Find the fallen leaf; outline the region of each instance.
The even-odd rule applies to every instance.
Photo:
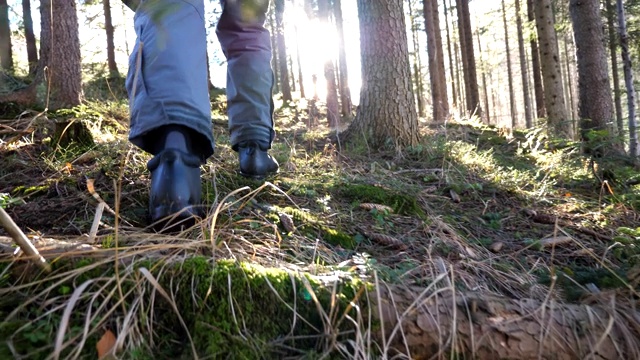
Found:
[[[109,356],[112,356],[115,350],[116,340],[115,336],[111,330],[107,330],[103,335],[96,345],[98,355],[98,359],[105,359]]]

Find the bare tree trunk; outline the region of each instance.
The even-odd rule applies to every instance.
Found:
[[[529,98],[529,80],[527,70],[527,62],[524,43],[520,0],[515,0],[516,21],[517,27],[518,47],[519,51],[521,75],[522,79],[522,86],[525,111],[525,124],[526,128],[530,128],[533,126],[532,117],[532,113]]]
[[[333,0],[333,8],[338,38],[338,59],[339,81],[341,112],[343,116],[350,116],[352,107],[351,95],[350,91],[346,52],[345,48],[344,31],[342,9],[341,4],[341,0]]]
[[[532,37],[530,41],[531,55],[532,73],[536,107],[536,118],[544,118],[546,115],[543,84],[541,75],[540,58],[537,40]],[[534,0],[527,0],[527,13],[528,21],[535,26],[534,6],[533,4]]]
[[[554,25],[551,0],[538,0],[534,2],[535,6],[536,26],[540,48],[541,66],[545,97],[545,106],[547,113],[547,119],[549,127],[556,136],[567,138],[571,138],[571,124],[567,117],[565,105],[565,98],[563,92],[561,66],[558,48],[556,32]]]
[[[339,123],[340,115],[340,109],[338,101],[338,93],[336,79],[336,74],[333,59],[327,59],[324,64],[324,74],[327,90],[326,100],[327,114],[328,125],[332,128],[336,128]],[[318,16],[321,21],[329,23],[330,0],[318,0]]]
[[[299,40],[299,35],[297,26],[295,27],[296,37],[296,59],[298,70],[298,78],[300,91],[300,95],[302,99],[306,98],[304,83],[302,65],[300,53]]]
[[[628,44],[628,38],[623,0],[617,0],[616,3],[617,7],[618,27],[620,38],[620,44],[623,62],[623,67],[627,92],[628,114],[629,118],[628,122],[629,136],[629,155],[634,158],[639,156],[638,140],[635,105],[635,93],[631,59]]]
[[[422,76],[422,68],[419,43],[418,38],[418,26],[416,23],[416,17],[413,10],[412,1],[408,1],[409,14],[409,18],[411,22],[411,28],[413,47],[413,68],[414,84],[416,91],[415,95],[416,99],[418,115],[420,117],[425,117],[425,109]]]
[[[516,129],[518,121],[515,100],[515,95],[513,81],[511,59],[509,40],[508,31],[508,26],[507,22],[505,1],[502,0],[502,13],[504,29],[505,41],[506,58],[507,66],[507,72],[509,93],[510,109],[511,125],[511,129]]]
[[[115,59],[114,31],[111,13],[111,9],[110,0],[103,0],[103,5],[105,21],[105,28],[107,40],[107,53],[108,61],[109,77],[118,77],[119,73]]]
[[[296,81],[293,68],[293,61],[291,56],[289,52],[288,57],[288,61],[287,61],[290,77],[291,91],[294,92],[296,91]]]
[[[458,108],[458,98],[456,88],[456,77],[454,73],[454,64],[453,66],[454,59],[452,55],[451,42],[449,24],[449,16],[448,14],[450,10],[450,5],[448,5],[446,0],[444,0],[443,3],[445,17],[445,21],[447,42],[447,49],[449,62],[449,66],[451,81],[450,80],[452,90],[451,91],[453,104],[454,108]]]
[[[606,54],[602,21],[599,0],[570,0],[570,13],[572,21],[576,46],[576,53],[578,69],[579,103],[580,133],[586,153],[601,156],[612,154],[614,146],[610,123],[613,118],[613,107]],[[593,130],[606,130],[610,133],[602,139],[599,135],[596,144],[589,134]]]
[[[459,28],[462,55],[463,71],[465,80],[467,111],[481,117],[482,113],[479,98],[473,41],[473,34],[471,29],[470,16],[468,4],[469,0],[456,0]]]
[[[478,46],[479,59],[481,66],[481,70],[482,84],[484,96],[484,110],[482,118],[486,124],[490,124],[491,120],[491,116],[488,97],[488,90],[486,78],[486,73],[487,71],[485,63],[483,59],[482,52],[482,48],[479,31],[476,31],[477,40]]]
[[[433,112],[433,121],[437,124],[445,122],[449,115],[446,85],[444,78],[444,62],[442,56],[442,46],[438,47],[437,34],[440,28],[436,23],[439,23],[437,11],[437,2],[427,0],[423,0],[423,10],[425,21],[425,29],[427,36],[427,46],[429,61],[429,70],[431,85],[431,89]]]
[[[9,8],[7,0],[0,0],[0,67],[5,70],[13,70],[13,59],[11,39],[11,33],[9,15]]]
[[[636,309],[620,308],[616,305],[584,305],[562,304],[554,301],[542,302],[527,299],[513,300],[484,294],[462,293],[450,291],[440,291],[436,294],[425,294],[424,289],[379,286],[376,292],[370,294],[372,310],[382,329],[374,336],[389,358],[404,358],[385,351],[390,348],[411,359],[451,358],[472,359],[514,359],[527,360],[550,359],[564,360],[577,359],[640,359],[640,352],[636,343],[640,334],[636,325],[639,315]]]
[[[412,146],[418,143],[418,123],[411,81],[411,75],[407,41],[398,41],[391,43],[379,41],[383,38],[407,39],[402,0],[357,0],[360,31],[362,85],[359,105],[355,119],[347,131],[347,137],[353,139],[364,136],[371,149],[381,149],[392,146],[397,150],[406,146]]]
[[[450,115],[449,103],[447,91],[447,83],[444,62],[444,58],[442,36],[441,26],[440,25],[439,8],[437,0],[430,1],[432,8],[437,54],[436,54],[438,73],[438,78],[440,83],[439,88],[441,89],[443,96],[443,100],[442,104],[447,120]],[[473,41],[473,36],[471,36],[471,41]]]
[[[570,117],[573,128],[573,133],[576,134],[577,132],[576,126],[578,125],[577,123],[579,116],[576,111],[574,92],[574,82],[572,74],[571,59],[575,57],[570,55],[568,44],[570,40],[566,34],[563,39],[564,53],[566,73],[566,85],[567,113]]]
[[[615,111],[616,117],[617,131],[619,139],[623,139],[624,131],[624,126],[622,110],[621,92],[620,85],[618,61],[617,48],[618,50],[618,39],[616,35],[615,22],[615,6],[612,0],[606,0],[606,9],[608,29],[609,43],[610,57],[613,86]]]
[[[280,86],[281,80],[279,74],[279,60],[277,36],[277,29],[275,24],[274,15],[275,10],[272,8],[269,15],[269,24],[271,35],[271,46],[273,50],[272,53],[272,67],[274,74],[274,93],[280,93]]]
[[[291,101],[292,99],[288,70],[286,42],[284,32],[284,21],[283,16],[285,3],[284,0],[275,0],[276,37],[278,57],[278,64],[280,76],[280,83],[284,102],[285,101]]]

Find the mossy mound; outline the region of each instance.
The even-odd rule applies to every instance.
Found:
[[[0,358],[14,358],[17,354],[33,359],[47,358],[51,353],[64,310],[86,283],[90,281],[74,305],[64,338],[69,345],[61,355],[69,355],[79,347],[83,358],[96,358],[96,342],[107,329],[117,332],[113,325],[132,313],[130,331],[125,340],[124,358],[192,358],[194,349],[200,358],[226,358],[259,359],[275,358],[315,351],[321,352],[324,344],[337,339],[354,324],[339,320],[354,312],[349,304],[365,283],[349,278],[340,279],[336,288],[332,289],[338,277],[328,275],[332,282],[331,287],[319,277],[304,273],[227,260],[216,261],[203,257],[191,257],[178,262],[147,261],[120,270],[120,286],[124,299],[121,304],[112,262],[99,264],[84,260],[80,263],[58,262],[53,277],[40,277],[20,286],[21,276],[6,263],[2,282],[4,290],[0,302],[0,315],[4,320],[0,325],[0,338],[8,340],[0,344]],[[93,329],[87,334],[83,334],[84,329]],[[15,315],[8,317],[17,308]]]
[[[425,219],[426,215],[418,203],[416,198],[398,191],[376,186],[364,184],[343,184],[338,187],[339,195],[354,202],[361,202],[359,203],[369,202],[389,206],[397,213],[405,215],[413,215]]]

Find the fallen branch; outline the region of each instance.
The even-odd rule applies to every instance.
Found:
[[[0,223],[5,230],[13,239],[23,252],[28,255],[30,259],[40,267],[47,272],[51,272],[51,267],[39,253],[32,243],[15,223],[11,217],[0,206]]]

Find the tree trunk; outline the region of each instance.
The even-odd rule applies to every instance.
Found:
[[[451,90],[453,105],[456,109],[458,105],[458,98],[456,90],[456,77],[454,73],[454,66],[453,64],[454,60],[452,54],[451,43],[451,39],[449,25],[449,16],[448,14],[450,10],[450,6],[448,5],[446,0],[443,1],[445,20],[446,31],[447,43],[447,49],[449,62],[449,66],[451,81],[450,80],[451,85],[452,91]]]
[[[525,111],[525,124],[526,128],[530,128],[533,126],[532,117],[532,113],[529,98],[529,81],[527,69],[527,62],[525,50],[522,23],[520,0],[515,0],[516,21],[517,29],[518,45],[520,61],[520,66],[522,81],[522,86]]]
[[[527,299],[515,300],[482,294],[441,291],[436,294],[425,294],[424,289],[381,286],[369,295],[374,315],[381,325],[380,330],[375,336],[388,358],[394,358],[394,350],[412,359],[452,358],[471,359],[518,359],[522,360],[553,359],[560,360],[583,359],[638,359],[640,355],[636,342],[640,334],[636,325],[639,314],[635,310],[619,309],[615,306],[562,304],[554,301],[542,302]]]
[[[437,41],[440,31],[438,11],[438,5],[436,1],[427,0],[423,0],[423,10],[425,21],[425,29],[427,37],[427,45],[431,86],[431,90],[433,111],[433,121],[437,124],[444,123],[447,119],[449,115],[446,82],[444,75],[445,71],[444,66],[444,59],[442,53],[442,43]]]
[[[274,93],[280,93],[280,86],[281,80],[279,74],[279,60],[277,35],[277,29],[275,24],[273,7],[269,15],[269,24],[271,35],[270,40],[271,38],[272,56],[272,67],[274,74]]]
[[[618,23],[618,28],[620,36],[620,44],[623,62],[623,67],[625,79],[625,83],[627,92],[628,114],[629,118],[628,122],[629,138],[629,155],[634,158],[639,157],[638,139],[636,119],[635,108],[635,93],[633,76],[631,58],[629,51],[628,40],[624,7],[622,0],[616,0],[617,9]]]
[[[78,28],[78,21],[75,0],[43,0],[41,4],[41,21],[42,27],[40,57],[42,65],[46,64],[46,74],[51,90],[48,107],[52,110],[80,105],[83,96],[82,88],[81,58]]]
[[[425,109],[423,88],[422,73],[421,71],[422,67],[420,53],[420,49],[418,37],[418,24],[416,24],[416,17],[413,10],[412,1],[408,1],[409,13],[409,18],[411,22],[411,26],[410,28],[412,33],[413,51],[414,59],[413,66],[414,84],[416,91],[415,97],[416,97],[418,116],[423,118],[425,115]]]
[[[0,0],[0,67],[5,70],[13,70],[13,59],[11,39],[11,33],[9,15],[9,8],[7,0]]]
[[[112,20],[110,0],[103,0],[103,4],[105,23],[105,28],[107,40],[107,52],[109,75],[111,77],[119,77],[119,73],[116,62],[115,57],[114,33],[114,29]]]
[[[615,6],[612,0],[606,0],[606,9],[608,29],[609,43],[610,57],[613,86],[615,111],[616,118],[617,132],[619,139],[623,139],[624,133],[624,126],[622,110],[622,106],[620,85],[618,61],[617,48],[618,50],[618,40],[616,35],[615,22]]]
[[[276,37],[278,57],[278,64],[280,75],[280,83],[284,102],[285,101],[291,101],[292,99],[288,70],[286,42],[284,32],[284,21],[283,16],[285,3],[284,0],[275,0]]]
[[[509,92],[510,109],[511,125],[511,129],[516,129],[518,121],[515,100],[515,93],[514,89],[512,72],[511,59],[509,40],[508,31],[508,26],[507,22],[505,1],[502,0],[502,12],[505,40],[506,59],[507,67],[508,86]]]
[[[296,91],[296,82],[293,65],[293,61],[291,56],[289,52],[288,57],[288,66],[290,77],[291,91],[294,92]]]
[[[469,8],[468,4],[469,0],[456,0],[460,38],[462,56],[463,70],[465,81],[466,97],[467,111],[480,117],[482,113],[479,97],[473,41],[473,36],[471,28]]]
[[[343,20],[342,9],[341,4],[341,0],[333,0],[333,7],[338,39],[338,61],[339,79],[340,99],[342,116],[350,116],[352,107],[351,94],[349,85],[347,61],[345,46]]]
[[[335,68],[333,59],[325,59],[324,66],[324,74],[327,90],[326,101],[328,125],[332,128],[338,127],[340,116],[340,110],[338,100],[338,92],[337,88]],[[321,22],[329,23],[330,0],[318,0],[318,15]]]
[[[412,146],[418,143],[418,123],[412,88],[405,20],[402,0],[357,0],[360,32],[362,84],[359,105],[356,118],[347,131],[347,138],[354,139],[363,135],[372,149],[382,149],[393,145],[397,151],[406,146]],[[379,41],[384,38],[393,41]]]
[[[571,124],[566,115],[565,100],[563,92],[561,67],[557,41],[556,32],[554,26],[552,7],[551,0],[538,0],[534,2],[535,7],[536,25],[540,49],[541,66],[544,89],[545,106],[547,113],[547,117],[548,125],[553,133],[557,136],[567,138],[571,138]]]
[[[491,116],[488,97],[488,90],[486,78],[486,69],[482,54],[482,47],[480,39],[480,35],[479,31],[476,31],[477,43],[478,43],[479,59],[481,66],[482,71],[481,72],[482,84],[484,96],[484,109],[482,118],[486,124],[490,124],[491,120]]]
[[[530,41],[531,55],[532,72],[534,88],[534,92],[536,107],[536,118],[544,118],[546,115],[543,84],[541,75],[540,60],[538,45],[536,38],[532,36]],[[533,0],[527,0],[527,13],[528,21],[535,26],[535,20]]]
[[[302,64],[301,60],[299,42],[299,34],[297,25],[295,26],[296,38],[296,59],[298,70],[298,78],[300,93],[301,98],[304,99],[306,98],[303,76]]]
[[[30,0],[22,0],[23,17],[25,36],[27,51],[27,57],[29,65],[29,73],[34,74],[37,67],[38,58],[38,54],[37,50],[36,41],[33,28],[33,22],[31,12]]]
[[[564,53],[565,67],[566,71],[563,73],[567,75],[566,76],[565,94],[567,101],[567,114],[570,118],[572,126],[572,130],[575,135],[576,133],[577,120],[579,116],[575,110],[574,91],[574,82],[572,74],[571,59],[576,58],[570,54],[569,49],[568,43],[570,40],[566,34],[563,40]]]

